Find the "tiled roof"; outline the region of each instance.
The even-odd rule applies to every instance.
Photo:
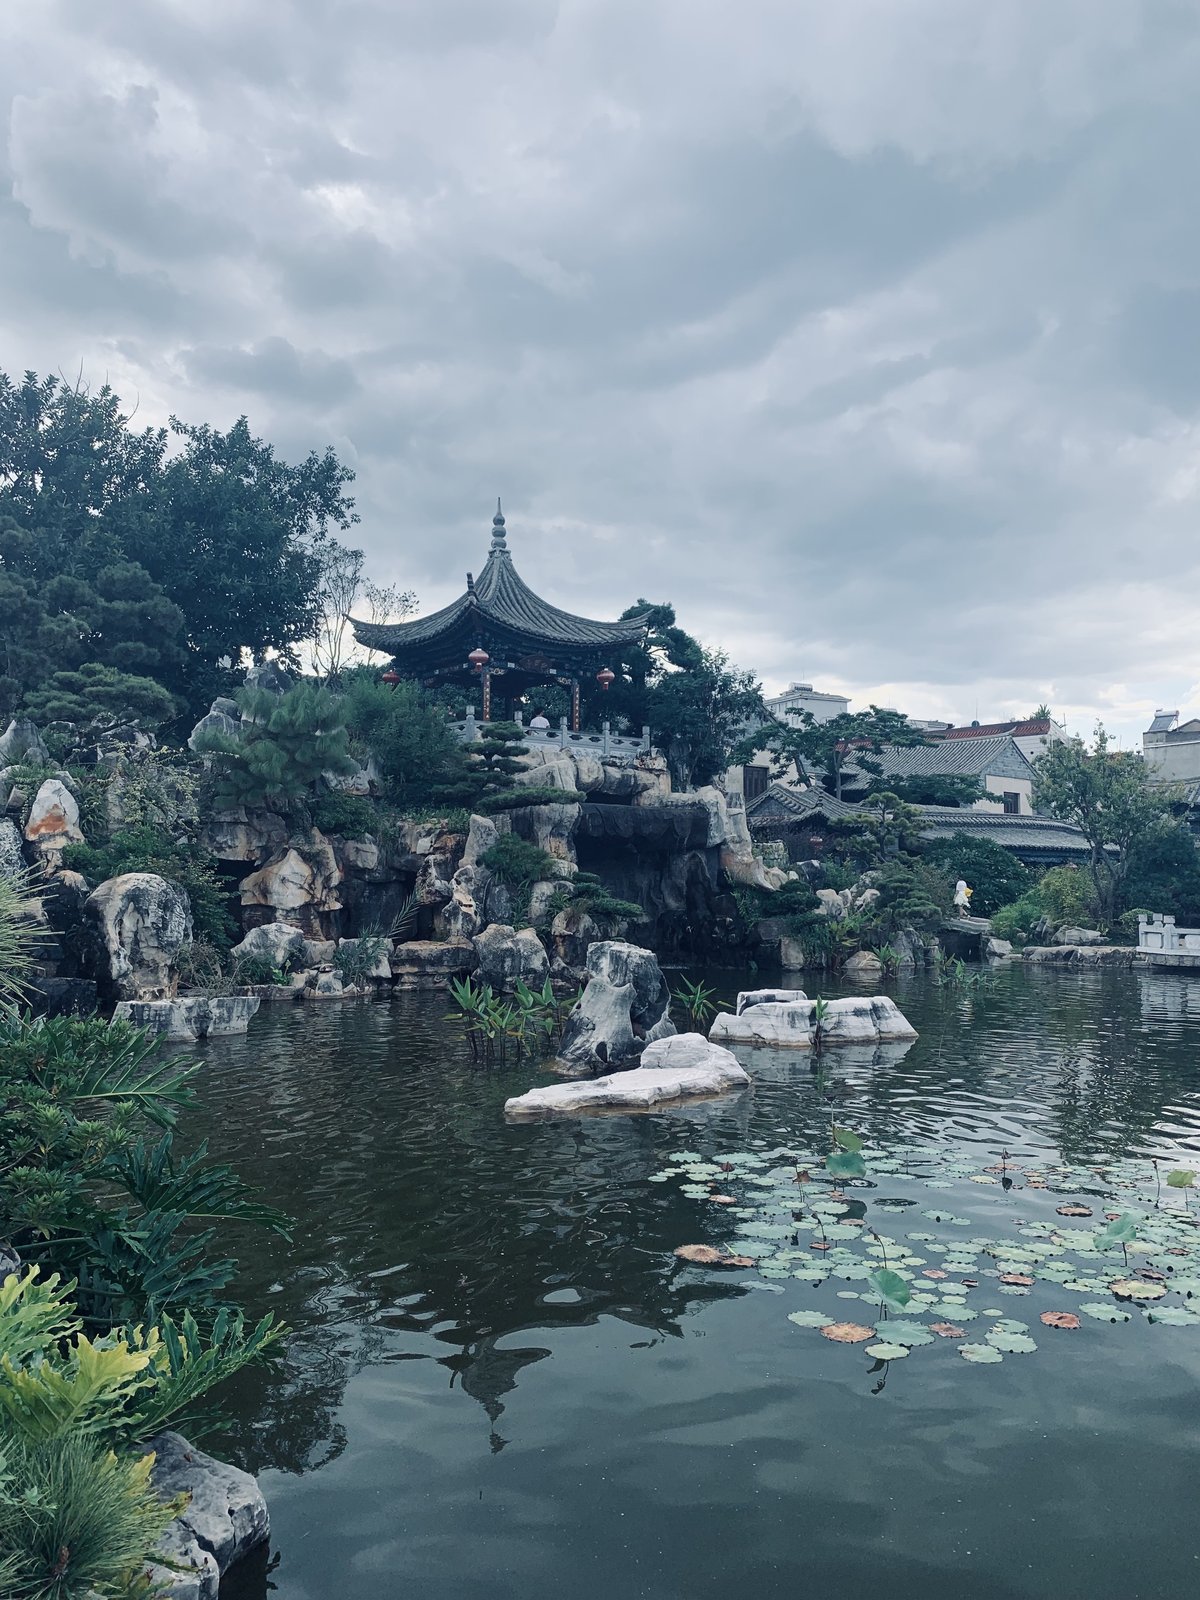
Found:
[[[886,746],[878,753],[865,751],[867,759],[881,764],[883,777],[897,778],[960,775],[980,777],[991,775],[1034,778],[1033,768],[1008,734],[996,736],[981,735],[973,738],[913,747]],[[874,776],[868,769],[858,769],[851,760],[844,768],[845,775],[858,774],[868,777]]]
[[[1013,737],[1045,736],[1052,732],[1052,722],[1048,719],[1028,719],[985,725],[975,725],[949,728],[939,735],[940,739],[949,740],[1006,735]]]
[[[838,821],[861,814],[861,807],[838,800],[817,786],[801,790],[777,782],[772,784],[762,793],[746,805],[746,817],[751,820],[758,816],[785,815],[800,820],[810,816],[822,815],[827,821]]]
[[[1036,850],[1066,851],[1084,856],[1090,855],[1090,848],[1082,832],[1072,825],[1042,814],[1013,815],[997,812],[934,806],[919,806],[918,810],[925,824],[921,830],[922,837],[930,839],[948,838],[957,833],[987,838],[1000,845],[1018,852]]]
[[[490,554],[478,579],[454,602],[438,611],[410,622],[375,624],[351,619],[357,640],[369,648],[387,651],[397,658],[413,647],[425,645],[456,629],[471,613],[519,633],[532,641],[579,646],[606,647],[637,642],[645,636],[646,622],[639,617],[620,622],[597,621],[562,611],[541,598],[518,575],[505,542],[504,518],[497,510]]]

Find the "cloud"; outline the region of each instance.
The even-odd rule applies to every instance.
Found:
[[[361,538],[376,576],[416,587],[427,607],[446,601],[483,557],[493,496],[503,493],[513,547],[524,573],[560,605],[611,616],[638,595],[672,599],[686,624],[776,684],[801,677],[926,714],[993,717],[1050,698],[1084,727],[1102,714],[1132,741],[1147,705],[1187,703],[1200,674],[1192,615],[1200,461],[1196,312],[1200,298],[1200,221],[1186,201],[1199,124],[1200,14],[1181,0],[1002,0],[986,8],[949,0],[752,0],[737,9],[689,0],[412,0],[270,0],[263,4],[56,0],[1,16],[0,365],[106,376],[139,400],[141,418],[229,422],[242,412],[287,454],[333,443],[356,468]]]

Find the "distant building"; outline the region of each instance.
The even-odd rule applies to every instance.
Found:
[[[798,718],[801,713],[808,713],[817,721],[823,723],[849,711],[850,700],[847,696],[815,690],[812,684],[793,682],[784,693],[764,700],[768,710],[778,719]]]
[[[1179,784],[1189,789],[1200,784],[1200,719],[1194,718],[1180,724],[1178,710],[1157,710],[1150,726],[1143,734],[1143,756],[1153,771],[1154,780],[1161,783]]]
[[[1064,741],[1067,737],[1066,730],[1052,718],[1033,718],[986,724],[975,722],[965,726],[944,726],[944,731],[938,732],[931,729],[931,737],[949,740],[984,738],[1006,735],[1011,738],[1027,759],[1032,762],[1045,753],[1051,744]]]
[[[852,756],[843,767],[842,785],[843,797],[849,799],[863,795],[877,776],[887,780],[945,776],[974,777],[982,783],[986,796],[972,803],[970,810],[1025,815],[1031,814],[1034,773],[1029,761],[1009,735],[979,735],[959,740],[943,740],[920,747],[886,746],[878,753],[865,749],[863,756],[882,767],[881,775],[856,765]]]
[[[974,839],[986,839],[1006,849],[1030,867],[1043,868],[1068,862],[1085,863],[1090,857],[1090,846],[1078,828],[1042,815],[1006,815],[1001,812],[920,805],[916,809],[922,820],[921,837],[932,842],[959,834]],[[837,801],[819,788],[801,791],[776,782],[747,806],[747,820],[753,839],[781,840],[793,861],[821,856],[829,843],[830,831],[852,824],[858,809],[852,804]]]
[[[764,699],[767,710],[777,721],[799,723],[800,716],[805,712],[822,724],[849,711],[850,701],[848,696],[816,690],[812,684],[793,682],[784,693]],[[750,762],[726,769],[724,784],[727,793],[742,794],[747,803],[765,792],[771,780],[771,755],[765,750],[756,753]],[[754,731],[754,725],[748,725],[744,732]]]

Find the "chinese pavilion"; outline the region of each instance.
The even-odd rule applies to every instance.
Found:
[[[533,592],[517,573],[507,544],[505,522],[498,500],[488,558],[477,581],[468,572],[466,591],[440,611],[408,622],[377,624],[351,619],[356,638],[365,647],[390,653],[393,673],[428,683],[482,681],[483,720],[490,720],[494,693],[511,709],[517,699],[536,684],[559,684],[571,692],[573,730],[579,730],[580,681],[590,672],[606,689],[614,676],[610,662],[623,646],[644,642],[648,621],[642,614],[619,622],[594,621],[558,609]]]

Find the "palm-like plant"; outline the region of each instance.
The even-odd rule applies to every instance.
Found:
[[[33,898],[27,877],[13,878],[0,875],[0,1011],[10,1010],[20,1003],[36,970],[36,951],[42,935],[33,918]]]

